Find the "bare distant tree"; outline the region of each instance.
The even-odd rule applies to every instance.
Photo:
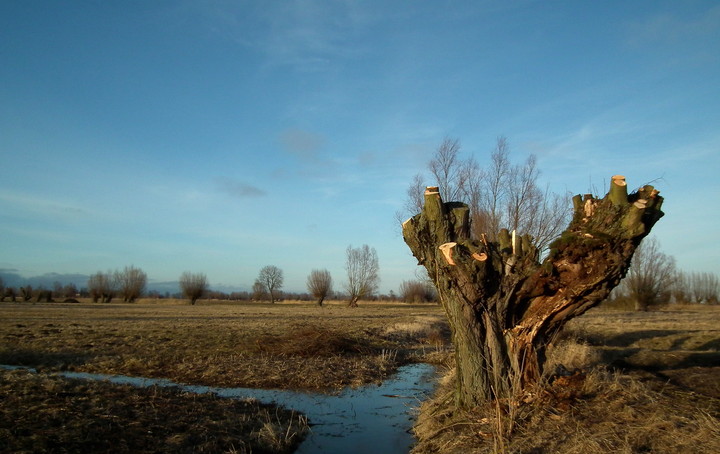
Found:
[[[53,284],[53,288],[52,292],[55,297],[61,297],[62,295],[63,285],[59,281],[55,281]]]
[[[37,289],[34,295],[35,295],[35,301],[38,302],[42,302],[43,300],[47,302],[54,302],[53,296],[53,292],[50,290],[45,289],[41,287],[41,288]]]
[[[463,201],[470,210],[472,237],[478,239],[485,235],[486,239],[494,241],[502,228],[514,230],[523,235],[528,234],[532,237],[534,245],[541,251],[560,233],[569,220],[571,208],[569,197],[541,190],[537,183],[540,173],[535,155],[530,155],[523,164],[513,165],[510,160],[510,149],[506,137],[499,137],[491,154],[490,166],[486,169],[481,168],[473,157],[462,159],[458,140],[445,138],[428,164],[430,183],[437,186],[447,201]],[[404,212],[398,214],[398,218],[406,218],[415,214],[422,209],[425,180],[422,175],[417,175],[408,189]]]
[[[653,237],[645,240],[637,249],[632,259],[630,269],[623,283],[626,287],[628,294],[635,302],[636,310],[643,311],[647,310],[649,306],[665,302],[669,299],[675,273],[675,259],[661,252],[659,242]]]
[[[11,287],[4,287],[4,285],[0,285],[4,288],[3,289],[0,293],[0,301],[5,301],[5,298],[9,298],[10,302],[15,302],[16,300],[16,292],[15,288]]]
[[[706,272],[697,272],[687,273],[679,270],[674,277],[671,291],[674,301],[679,304],[688,303],[718,304],[720,297],[720,281],[716,275]]]
[[[693,298],[696,303],[714,304],[718,304],[720,292],[720,282],[717,276],[711,273],[705,272],[693,272],[690,277]]]
[[[105,273],[99,271],[95,274],[90,276],[88,280],[87,287],[93,302],[110,303],[115,295],[118,287],[117,274],[109,271]]]
[[[205,274],[199,273],[183,272],[179,279],[179,285],[184,296],[190,300],[191,305],[194,305],[198,299],[199,299],[206,293],[208,286],[207,278]]]
[[[428,164],[428,168],[438,185],[440,191],[448,196],[450,200],[459,200],[464,190],[464,180],[466,173],[461,171],[463,164],[459,156],[460,148],[459,140],[446,137],[436,151],[435,155]]]
[[[263,283],[256,279],[253,285],[252,290],[252,296],[253,300],[258,301],[262,301],[270,298],[269,297],[268,292],[266,287]]]
[[[379,263],[377,254],[375,248],[370,248],[367,244],[357,248],[353,248],[350,244],[346,251],[346,268],[348,280],[346,284],[346,289],[348,293],[350,307],[357,307],[358,300],[372,295],[376,290],[379,284]]]
[[[494,240],[498,232],[503,226],[502,211],[503,201],[508,193],[512,192],[508,181],[508,177],[510,173],[509,146],[506,137],[498,137],[495,148],[491,155],[491,165],[484,179],[483,192],[478,198],[481,200],[479,213],[470,217],[481,221],[475,228],[473,233],[482,230],[480,233],[487,233],[490,238]]]
[[[313,269],[307,279],[307,289],[314,297],[318,299],[318,305],[322,306],[325,299],[332,291],[332,278],[330,272],[325,269],[321,270]]]
[[[275,266],[269,265],[262,268],[259,273],[257,280],[259,282],[265,287],[270,297],[270,302],[274,304],[276,297],[276,292],[282,288],[283,282],[283,273],[281,269]]]
[[[431,282],[420,280],[411,280],[407,281],[403,281],[400,286],[399,291],[400,299],[407,303],[419,303],[432,301],[436,299],[437,295]]]
[[[123,271],[117,273],[117,278],[119,286],[119,290],[124,302],[128,302],[132,303],[144,293],[147,283],[147,275],[139,268],[132,266],[128,267],[126,266]]]
[[[68,283],[63,287],[61,296],[62,296],[66,298],[73,298],[77,296],[79,292],[75,284],[73,283]]]
[[[25,301],[30,301],[33,295],[33,289],[31,285],[28,285],[20,287],[20,292],[21,300],[27,302]]]
[[[671,289],[671,293],[674,301],[679,304],[690,303],[693,301],[692,286],[691,277],[686,273],[682,271],[677,271],[673,279],[673,284]]]
[[[0,277],[0,302],[4,302],[5,298],[9,298],[10,302],[15,302],[16,298],[16,290],[12,287],[6,287],[2,277]]]

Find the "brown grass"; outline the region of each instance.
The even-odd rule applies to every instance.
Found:
[[[0,371],[0,386],[5,397],[0,400],[0,451],[62,452],[288,452],[304,434],[303,417],[275,407],[193,395],[161,388],[141,389],[118,385],[67,380],[49,374],[54,371],[65,370],[163,378],[182,383],[218,386],[313,389],[330,391],[382,380],[405,362],[422,360],[426,343],[422,329],[414,335],[393,336],[387,332],[389,327],[438,318],[439,307],[428,305],[363,304],[354,310],[332,302],[321,308],[310,304],[219,304],[204,301],[193,307],[182,301],[142,301],[137,304],[0,304],[0,363],[38,368],[40,374]]]
[[[468,411],[455,410],[452,404],[454,378],[449,374],[434,399],[423,404],[416,432],[421,441],[413,452],[512,453],[659,453],[720,452],[720,364],[717,360],[720,343],[720,308],[682,307],[647,313],[593,311],[571,322],[568,330],[549,353],[548,369],[564,371],[562,375],[548,375],[545,382],[531,393],[519,395],[514,402],[501,402]]]
[[[140,389],[125,385],[64,379],[57,376],[19,371],[0,371],[0,387],[2,398],[0,409],[0,452],[188,452],[284,453],[292,451],[302,439],[308,428],[305,419],[292,411],[251,401],[242,401],[219,398],[212,395],[193,395],[174,388],[152,388]]]
[[[166,378],[185,383],[225,386],[277,387],[332,390],[381,380],[405,362],[430,360],[447,366],[448,374],[434,399],[425,403],[416,429],[421,441],[415,453],[446,452],[579,453],[612,452],[629,453],[720,452],[720,308],[683,306],[645,313],[594,310],[571,322],[549,353],[548,375],[540,388],[515,399],[464,412],[452,409],[452,358],[444,316],[438,306],[418,305],[361,304],[356,310],[332,302],[323,307],[291,302],[279,304],[221,304],[206,301],[191,307],[186,302],[146,301],[136,304],[0,304],[0,363],[38,367],[41,371],[70,370]],[[28,386],[47,403],[30,403],[25,416],[44,413],[62,420],[63,399],[56,408],[49,397],[66,393],[48,384],[22,384],[18,371],[1,376],[8,394]],[[252,410],[262,427],[227,437],[247,443],[253,436],[281,440],[288,420],[281,412]],[[93,398],[98,406],[110,404],[106,400],[139,399],[147,409],[159,408],[150,397],[126,389],[118,394],[103,391]],[[0,406],[12,419],[20,405],[4,400]],[[184,447],[182,434],[169,426],[165,440],[175,440]],[[230,430],[197,422],[208,434]],[[261,450],[234,443],[230,451]],[[212,398],[195,410],[181,410],[200,415]],[[178,396],[178,409],[191,405]],[[38,380],[60,380],[40,374]],[[37,388],[56,390],[43,394]],[[123,424],[131,424],[132,418],[124,418]]]
[[[425,340],[411,336],[399,338],[386,334],[388,327],[439,314],[438,306],[362,304],[354,310],[333,302],[323,307],[295,303],[277,304],[197,305],[164,303],[152,303],[103,305],[99,304],[4,304],[0,308],[0,363],[37,367],[47,370],[67,370],[164,378],[186,383],[207,385],[312,389],[335,389],[381,380],[400,364],[420,359]],[[398,351],[393,364],[388,364],[386,351]]]

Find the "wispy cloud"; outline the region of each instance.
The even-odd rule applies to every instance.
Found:
[[[655,14],[643,20],[631,24],[629,42],[634,45],[691,43],[710,37],[720,38],[720,5],[716,5],[705,11],[699,11],[696,15],[681,17],[677,14],[666,12]]]
[[[196,15],[205,27],[245,47],[263,54],[269,64],[276,66],[289,66],[300,71],[312,72],[326,70],[335,60],[357,56],[360,51],[360,39],[353,39],[354,33],[368,23],[372,11],[353,1],[328,2],[316,0],[284,2],[263,2],[256,7],[245,2],[203,2],[199,9],[196,3],[188,3],[181,7],[177,7],[174,16],[185,17]]]
[[[655,14],[643,20],[628,24],[626,41],[630,48],[652,55],[660,53],[666,66],[684,68],[690,65],[696,65],[708,62],[717,62],[720,57],[716,50],[720,42],[720,4],[703,11],[697,11],[692,14],[685,14],[665,12]]]
[[[334,60],[350,58],[362,53],[357,40],[353,40],[354,33],[368,20],[366,14],[352,2],[303,1],[305,2],[282,2],[280,6],[269,19],[270,33],[265,36],[262,44],[269,57],[279,64],[289,64],[300,70],[307,71],[316,71],[326,69]]]
[[[218,190],[235,198],[241,198],[239,199],[262,197],[268,194],[266,191],[262,189],[252,185],[244,183],[228,177],[219,177],[215,179],[215,181]]]
[[[283,147],[286,151],[303,159],[314,161],[319,160],[319,150],[325,145],[325,137],[305,130],[297,129],[287,129],[280,134],[279,140]]]
[[[27,194],[5,192],[0,194],[0,203],[19,211],[35,215],[39,215],[45,217],[60,217],[68,219],[76,219],[89,216],[92,214],[85,209],[66,202],[46,197],[39,197]]]

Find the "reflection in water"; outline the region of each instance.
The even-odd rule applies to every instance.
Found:
[[[433,366],[426,364],[413,364],[400,368],[397,374],[379,385],[369,385],[355,389],[348,389],[337,395],[330,395],[282,390],[272,390],[245,388],[223,388],[177,384],[168,380],[70,372],[58,373],[64,377],[95,380],[105,380],[119,384],[128,384],[139,387],[156,386],[175,386],[189,392],[200,393],[214,393],[220,396],[230,398],[256,399],[265,403],[275,403],[304,413],[309,419],[312,431],[296,452],[305,454],[338,452],[347,453],[371,453],[375,454],[408,452],[413,442],[413,438],[410,432],[413,422],[412,410],[433,391],[436,383],[436,372]]]

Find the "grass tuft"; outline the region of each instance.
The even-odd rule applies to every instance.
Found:
[[[486,407],[464,410],[453,408],[454,378],[451,372],[442,382],[436,396],[422,405],[415,429],[419,442],[412,452],[419,454],[439,452],[498,453],[593,453],[597,452],[654,453],[720,452],[720,369],[717,358],[720,335],[720,310],[686,308],[646,313],[592,311],[570,323],[570,332],[559,338],[548,352],[547,374],[540,386],[520,398],[489,403]]]

